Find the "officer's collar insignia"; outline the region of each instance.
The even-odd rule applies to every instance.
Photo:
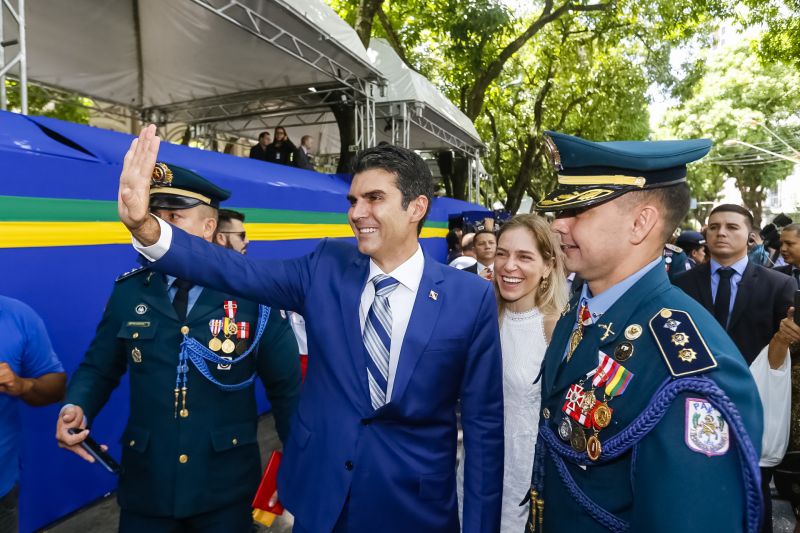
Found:
[[[718,410],[714,408],[708,400],[700,398],[685,398],[685,441],[690,450],[710,456],[724,455],[729,449],[730,438],[729,431],[729,425]]]
[[[437,301],[438,299],[438,292],[431,290],[429,293],[429,298],[434,301]]]
[[[649,321],[649,326],[659,348],[672,376],[679,377],[701,373],[715,368],[717,363],[689,314],[684,311],[663,308]]]
[[[676,253],[682,253],[683,249],[682,248],[672,244],[666,242],[665,247],[668,249]]]
[[[147,269],[145,268],[147,267],[139,266],[123,273],[118,276],[115,281],[118,282],[133,276]]]
[[[169,187],[172,185],[173,177],[172,171],[165,163],[158,162],[154,167],[151,178],[151,187]]]
[[[543,145],[545,154],[553,168],[557,171],[563,170],[563,166],[561,160],[560,154],[556,145],[552,138],[548,135],[545,135]]]

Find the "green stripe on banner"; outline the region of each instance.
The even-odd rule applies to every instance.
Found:
[[[13,221],[17,222],[32,221],[49,222],[53,221],[76,222],[103,221],[116,222],[118,218],[116,201],[91,200],[9,196],[0,196],[0,221]],[[231,208],[245,213],[246,222],[261,223],[344,224],[348,223],[346,213],[250,208]],[[447,222],[434,221],[428,220],[424,226],[428,228],[447,228]]]

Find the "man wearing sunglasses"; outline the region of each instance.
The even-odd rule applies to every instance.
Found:
[[[240,212],[228,209],[220,209],[218,215],[218,228],[214,236],[214,242],[221,246],[243,254],[247,254],[247,247],[249,243],[244,226],[245,215]]]

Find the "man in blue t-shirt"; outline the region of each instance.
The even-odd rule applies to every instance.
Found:
[[[18,405],[20,399],[31,406],[42,406],[62,400],[65,392],[66,374],[54,351],[42,320],[29,306],[17,300],[0,296],[0,428],[4,428],[0,435],[0,483],[0,533],[18,532],[17,485],[19,473],[19,441],[22,427]]]

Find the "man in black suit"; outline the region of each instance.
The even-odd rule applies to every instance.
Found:
[[[493,278],[494,262],[497,242],[495,234],[486,228],[476,233],[473,241],[477,262],[473,265],[462,270],[471,272],[479,275],[485,279],[491,280]]]
[[[775,373],[775,379],[790,378],[785,364],[791,340],[780,331],[782,320],[792,320],[788,312],[792,302],[795,285],[790,277],[750,262],[747,255],[748,241],[754,225],[752,214],[740,205],[724,204],[713,209],[709,217],[706,239],[711,261],[687,271],[676,277],[672,282],[704,306],[726,330],[750,366],[766,348],[769,366]],[[762,532],[772,532],[770,482],[773,467],[778,463],[771,458],[762,458],[762,488],[765,506]],[[764,402],[764,393],[759,382],[759,391]],[[765,425],[769,414],[765,411]]]
[[[309,135],[304,135],[301,139],[300,147],[297,148],[294,158],[295,167],[311,170],[315,170],[313,159],[313,155],[314,143],[313,138]]]
[[[798,289],[800,289],[800,223],[794,223],[784,227],[780,234],[780,252],[786,264],[775,268],[775,270],[791,276],[794,278]]]
[[[258,143],[250,149],[249,158],[266,161],[266,149],[271,143],[270,133],[266,131],[259,133]]]

